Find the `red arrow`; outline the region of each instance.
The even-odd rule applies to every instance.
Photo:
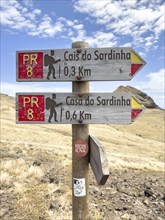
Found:
[[[132,76],[145,64],[131,64],[131,76]]]

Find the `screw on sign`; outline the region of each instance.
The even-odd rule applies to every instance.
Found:
[[[88,152],[89,148],[87,142],[83,140],[77,140],[74,144],[74,150],[75,156],[80,157],[84,157]]]

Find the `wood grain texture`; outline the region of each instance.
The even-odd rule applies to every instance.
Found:
[[[56,124],[128,124],[132,123],[131,116],[131,110],[132,94],[130,93],[86,93],[82,91],[84,86],[84,91],[89,92],[88,86],[88,82],[74,82],[73,89],[74,93],[27,93],[17,93],[17,114],[23,107],[18,104],[20,95],[24,95],[26,96],[31,95],[35,96],[39,95],[43,95],[45,100],[48,98],[53,99],[57,104],[61,103],[61,105],[55,108],[57,115],[57,122],[52,119],[51,123]],[[49,123],[48,121],[50,114],[50,110],[45,108],[44,109],[45,119],[43,122],[27,121],[23,122],[19,121],[17,116],[17,123],[45,123],[43,124]],[[57,97],[54,100],[53,97]],[[40,103],[37,104],[40,105]]]
[[[89,219],[89,154],[88,152],[86,156],[80,158],[75,155],[74,150],[74,143],[78,140],[84,140],[87,144],[89,140],[89,125],[79,124],[81,125],[72,125],[72,216],[73,220],[85,220]],[[85,185],[86,195],[82,197],[78,197],[74,195],[74,178],[85,178]],[[83,93],[89,93],[89,82],[73,82],[72,85],[72,92]],[[76,42],[72,44],[72,47],[77,48],[81,48],[88,47],[88,43],[84,42]]]
[[[45,82],[68,81],[110,81],[131,80],[132,76],[131,75],[131,56],[129,60],[123,57],[119,59],[115,58],[114,54],[121,54],[121,52],[125,54],[131,54],[131,48],[80,48],[69,49],[52,49],[55,54],[53,58],[62,60],[54,65],[56,78],[54,80],[52,75],[48,81],[47,76],[49,70],[49,66],[44,66],[44,57],[46,54],[51,55],[51,50],[45,50],[35,51],[37,50],[29,51],[17,51],[16,54],[17,59],[16,62],[17,81],[41,81]],[[19,77],[18,70],[19,72],[19,66],[21,65],[18,61],[18,53],[31,53],[43,52],[43,61],[42,59],[43,67],[42,65],[43,77],[41,78],[33,78],[33,76],[25,79]],[[104,54],[110,54],[113,56],[107,56]],[[74,72],[73,70],[74,67]]]
[[[90,155],[90,164],[94,174],[97,181],[98,185],[105,185],[106,182],[109,176],[109,167],[108,162],[105,151],[103,146],[99,141],[97,138],[97,137],[90,133],[89,141]]]

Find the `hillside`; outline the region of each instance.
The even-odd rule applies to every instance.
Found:
[[[1,202],[1,215],[2,219],[21,219],[32,220],[41,219],[45,220],[54,219],[64,220],[71,219],[72,200],[71,195],[71,125],[20,125],[15,123],[15,99],[6,95],[1,95],[1,189],[2,193]],[[102,187],[98,186],[92,172],[90,170],[90,211],[92,220],[99,219],[113,220],[122,219],[163,219],[163,214],[164,210],[163,205],[164,198],[163,193],[164,149],[164,111],[156,107],[145,110],[144,114],[136,121],[132,124],[127,126],[119,125],[90,125],[90,131],[95,134],[105,147],[109,163],[110,173],[111,173],[106,185]]]
[[[152,98],[142,91],[130,86],[125,86],[127,87],[121,86],[117,88],[114,92],[119,92],[117,93],[126,92],[130,92],[138,99],[140,103],[144,105],[146,108],[153,109],[158,108],[159,110],[159,106],[157,105],[156,104]]]

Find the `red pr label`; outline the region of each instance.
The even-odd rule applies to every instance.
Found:
[[[87,154],[89,149],[88,146],[87,142],[86,142],[83,140],[77,140],[74,144],[74,152],[77,157],[83,157]]]
[[[30,122],[30,121],[34,122],[36,121],[41,122],[45,120],[44,113],[45,106],[44,105],[44,96],[42,95],[19,95],[18,98],[18,121],[26,121]]]
[[[26,53],[18,53],[18,79],[26,79],[33,78],[31,79],[39,78],[43,78],[43,52],[28,52]]]

